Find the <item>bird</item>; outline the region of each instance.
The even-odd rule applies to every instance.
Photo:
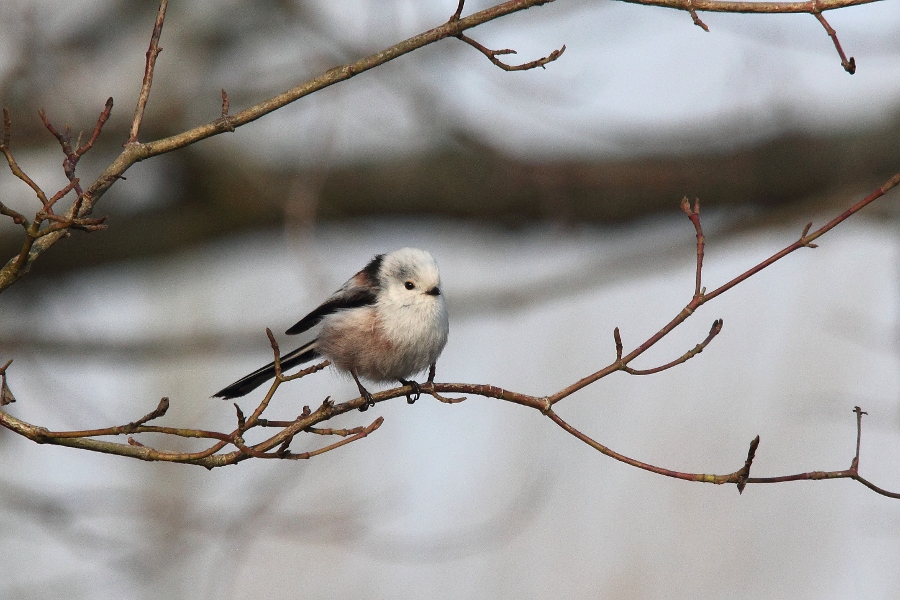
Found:
[[[318,336],[280,358],[280,368],[284,371],[319,357],[327,358],[337,370],[351,374],[365,403],[358,409],[362,411],[375,404],[372,395],[361,383],[360,378],[379,383],[396,381],[413,387],[413,396],[407,396],[408,402],[413,403],[419,394],[419,385],[410,378],[428,368],[432,378],[437,359],[445,347],[449,332],[449,318],[442,292],[438,266],[431,254],[421,249],[406,247],[388,253],[375,255],[366,265],[320,305],[287,330],[286,335],[302,334],[318,328]],[[275,363],[271,362],[215,393],[214,397],[231,399],[244,396],[275,376]]]

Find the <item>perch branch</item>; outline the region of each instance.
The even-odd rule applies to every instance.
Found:
[[[315,412],[306,407],[294,421],[267,421],[261,418],[281,384],[316,372],[328,365],[327,360],[290,376],[281,372],[279,347],[271,331],[266,329],[275,359],[276,375],[269,391],[247,419],[236,404],[238,427],[230,433],[149,425],[149,421],[163,416],[166,407],[165,400],[152,412],[138,420],[118,427],[70,432],[55,432],[26,423],[0,410],[0,425],[36,442],[68,446],[147,460],[179,462],[212,468],[253,458],[309,458],[366,436],[381,425],[380,419],[364,428],[344,431],[316,427],[336,416],[357,408],[368,401],[361,397],[336,405],[328,397]],[[570,434],[606,455],[632,466],[666,476],[687,480],[714,483],[735,483],[741,492],[747,484],[826,479],[851,478],[880,494],[891,497],[900,496],[877,486],[860,476],[858,471],[862,412],[857,406],[857,435],[856,454],[849,469],[842,471],[814,471],[793,475],[761,478],[748,476],[759,440],[752,443],[744,465],[740,470],[724,475],[679,472],[649,464],[619,454],[571,426],[552,409],[555,403],[608,374],[618,371],[639,375],[655,373],[682,363],[699,354],[721,330],[721,320],[715,321],[705,340],[674,361],[653,369],[640,370],[631,368],[628,364],[683,322],[699,307],[799,248],[814,247],[814,241],[900,183],[900,173],[812,233],[812,224],[806,226],[797,241],[709,293],[700,287],[702,263],[705,243],[699,218],[699,205],[682,207],[694,226],[697,240],[697,270],[693,295],[689,304],[664,327],[627,355],[618,328],[614,332],[616,359],[613,363],[550,396],[538,397],[488,385],[433,382],[434,370],[430,369],[428,381],[420,385],[420,391],[444,402],[458,402],[462,399],[446,399],[441,394],[468,394],[503,400],[538,410]],[[158,433],[176,436],[217,440],[209,448],[196,452],[172,452],[150,448],[129,436],[126,444],[95,439],[104,436],[136,435],[143,433]],[[292,453],[287,449],[299,433],[339,435],[354,432],[335,444],[305,453]],[[251,445],[244,441],[245,433],[257,427],[278,427],[277,432],[261,442]],[[409,385],[373,394],[375,403],[409,394]],[[0,371],[5,383],[8,362]],[[229,444],[237,449],[230,452],[221,452]]]
[[[93,146],[111,112],[112,100],[108,101],[87,144],[72,146],[69,128],[60,134],[42,111],[41,118],[60,143],[67,158],[63,165],[70,183],[50,199],[18,166],[9,148],[10,124],[8,111],[4,110],[4,130],[0,149],[14,174],[31,187],[41,201],[42,211],[31,224],[20,214],[0,204],[0,212],[26,228],[27,240],[21,252],[0,271],[0,290],[7,288],[27,270],[28,264],[65,234],[69,228],[92,230],[102,227],[102,219],[87,219],[102,194],[135,162],[169,152],[246,124],[316,91],[345,80],[429,44],[454,36],[479,50],[504,70],[523,70],[538,67],[559,58],[566,46],[541,59],[512,67],[496,57],[516,53],[511,49],[491,50],[463,34],[465,30],[508,14],[545,4],[553,0],[511,0],[463,18],[464,0],[447,23],[358,61],[335,68],[292,89],[231,116],[227,95],[223,90],[221,118],[170,137],[143,144],[137,141],[153,78],[167,2],[161,1],[149,48],[141,89],[127,144],[121,154],[82,195],[75,169],[79,157]],[[267,331],[275,358],[276,375],[270,389],[248,418],[235,403],[237,427],[228,433],[148,424],[164,416],[169,403],[165,398],[147,415],[124,425],[100,429],[56,432],[24,422],[0,409],[0,425],[35,442],[67,446],[146,460],[178,462],[213,468],[253,458],[307,459],[366,437],[384,422],[380,417],[367,426],[341,430],[316,426],[359,407],[367,400],[361,397],[337,405],[328,398],[313,412],[307,406],[294,421],[269,421],[261,418],[281,384],[322,370],[327,360],[289,376],[281,372],[279,347],[271,331]],[[444,398],[443,393],[465,393],[508,401],[539,410],[569,434],[606,455],[634,467],[677,479],[721,484],[734,482],[741,492],[747,484],[825,479],[852,478],[880,494],[900,498],[859,476],[862,413],[857,406],[857,451],[848,471],[817,471],[777,477],[749,477],[750,470],[759,442],[758,436],[751,444],[742,469],[726,475],[677,472],[621,455],[571,426],[552,409],[557,402],[617,370],[636,375],[652,374],[679,365],[700,353],[721,330],[722,322],[716,319],[705,340],[674,361],[655,368],[639,370],[628,365],[690,317],[697,308],[801,247],[815,248],[815,240],[900,183],[900,173],[883,186],[810,234],[810,223],[794,243],[709,293],[702,286],[702,268],[705,246],[697,201],[692,208],[685,199],[681,206],[694,226],[697,240],[695,286],[691,301],[664,327],[626,355],[619,330],[615,328],[616,361],[550,396],[537,397],[487,385],[434,383],[433,370],[421,391],[445,403],[461,402],[464,398]],[[853,59],[846,60],[835,33],[821,15],[823,11],[866,3],[873,0],[812,0],[808,2],[730,2],[710,0],[624,0],[642,4],[687,10],[696,24],[706,29],[696,11],[780,13],[789,12],[813,13],[825,27],[845,63],[855,67]],[[132,436],[149,433],[215,441],[207,448],[194,452],[175,452],[151,448]],[[312,451],[293,453],[288,448],[301,432],[316,435],[341,435],[344,439]],[[53,214],[53,204],[74,189],[78,197],[65,216]],[[276,426],[278,431],[261,441],[250,445],[244,438],[249,431]],[[375,403],[409,394],[410,385],[374,394]],[[6,383],[9,361],[0,370],[3,403],[15,401]],[[105,437],[126,437],[126,443],[95,439]],[[55,222],[40,230],[44,218]]]

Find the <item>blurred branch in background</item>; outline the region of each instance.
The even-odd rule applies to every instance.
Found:
[[[498,152],[476,134],[451,135],[443,150],[384,161],[312,167],[323,177],[319,216],[326,219],[389,214],[432,214],[517,221],[538,217],[559,220],[622,220],[664,210],[673,193],[708,198],[709,206],[751,203],[768,206],[810,197],[840,182],[846,186],[852,177],[861,188],[890,175],[888,164],[897,147],[896,135],[874,131],[868,134],[834,136],[790,135],[761,143],[755,147],[715,152],[695,152],[674,158],[643,157],[630,160],[573,160],[560,157],[538,162]],[[176,172],[162,175],[183,183],[164,192],[170,201],[136,213],[127,205],[107,209],[117,222],[116,232],[93,237],[79,236],[77,251],[49,256],[47,269],[157,254],[243,230],[264,227],[284,221],[284,181],[310,171],[306,168],[265,167],[239,156],[195,153],[181,157]],[[104,175],[78,193],[75,203],[82,219],[89,217],[94,203],[132,163],[243,125],[278,107],[410,51],[450,36],[472,41],[496,61],[495,52],[459,32],[544,2],[506,2],[463,18],[463,1],[447,23],[366,58],[332,70],[298,87],[235,114],[222,113],[217,121],[146,144],[136,144],[137,124],[143,119],[159,45],[155,40],[148,51],[145,75],[129,136],[134,142]],[[638,2],[689,11],[805,13],[821,16],[821,12],[864,3],[857,0],[776,3],[657,1]],[[67,229],[60,220],[52,231],[44,231],[19,268],[22,257],[7,264],[2,281],[25,269]],[[302,26],[318,37],[328,37],[327,26],[310,10],[300,7]],[[329,51],[348,58],[369,50],[361,45],[343,44],[331,36]],[[0,236],[0,254],[7,256],[19,255],[24,245],[9,235]],[[543,66],[561,54],[557,51],[522,67]],[[178,227],[165,226],[175,205],[179,205]],[[152,39],[158,40],[166,3],[162,4]],[[148,131],[158,136],[161,124],[150,121]],[[23,49],[19,61],[28,60],[30,53]],[[249,101],[247,90],[237,95]],[[17,128],[29,119],[17,118]],[[884,125],[889,132],[896,123]],[[116,146],[107,142],[107,152]]]
[[[675,193],[703,198],[707,208],[746,208],[743,228],[821,209],[822,198],[835,190],[858,191],[890,176],[900,155],[900,139],[893,133],[899,125],[893,121],[869,132],[831,135],[791,134],[733,150],[613,159],[562,159],[534,161],[501,153],[472,138],[458,137],[456,147],[417,156],[318,167],[274,170],[251,164],[236,164],[227,156],[214,157],[199,153],[183,155],[176,180],[184,182],[165,203],[137,212],[115,205],[108,212],[115,225],[101,236],[81,236],[71,241],[73,252],[48,254],[41,260],[39,272],[48,273],[83,266],[167,254],[236,233],[284,225],[287,215],[296,181],[313,179],[321,183],[316,186],[316,219],[325,221],[386,215],[433,216],[493,221],[514,226],[538,219],[564,224],[583,222],[620,222],[665,213]],[[0,240],[0,254],[12,254],[20,242],[5,235]],[[177,227],[167,226],[173,211],[172,202],[178,206]]]

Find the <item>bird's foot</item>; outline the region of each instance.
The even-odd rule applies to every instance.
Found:
[[[367,411],[369,407],[375,405],[375,401],[371,393],[363,388],[360,390],[361,394],[365,401],[358,409],[361,412]]]
[[[352,375],[358,387],[361,396],[364,400],[364,403],[359,407],[359,411],[362,412],[366,411],[371,406],[375,406],[375,401],[372,395],[361,383],[355,372],[351,371],[351,375]]]
[[[412,394],[407,394],[406,396],[408,404],[414,404],[419,398],[421,394],[420,386],[417,382],[413,380],[407,381],[408,380],[399,379],[398,381],[405,386],[411,386],[413,389]]]

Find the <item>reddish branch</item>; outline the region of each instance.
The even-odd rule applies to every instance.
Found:
[[[840,57],[843,68],[851,75],[855,73],[856,69],[855,59],[853,57],[847,58],[838,39],[836,31],[830,26],[821,12],[817,10],[813,14],[823,26],[828,34],[831,38]]]
[[[566,46],[564,45],[558,50],[553,51],[548,55],[539,59],[526,63],[518,65],[510,65],[498,59],[497,56],[506,55],[517,54],[516,50],[510,49],[493,50],[488,48],[471,38],[461,33],[455,37],[475,48],[487,57],[493,64],[506,71],[521,71],[533,69],[539,67],[544,68],[547,63],[555,61],[564,53]],[[458,7],[447,23],[459,22],[465,4],[465,0],[459,0]]]
[[[56,138],[66,156],[63,162],[63,170],[72,185],[70,189],[75,189],[78,198],[72,212],[74,217],[78,216],[83,192],[75,175],[75,171],[79,160],[85,153],[91,149],[101,134],[103,126],[109,118],[113,105],[113,100],[110,96],[107,100],[104,108],[101,112],[90,138],[84,145],[80,145],[81,136],[80,134],[73,149],[71,142],[71,131],[68,125],[62,133],[55,128],[43,109],[39,109],[39,115],[43,123],[50,133]]]
[[[513,53],[510,49],[492,50],[464,35],[464,31],[511,14],[549,3],[554,0],[508,0],[463,18],[464,0],[460,0],[453,16],[445,23],[369,56],[348,64],[336,67],[293,88],[232,115],[228,114],[227,95],[223,93],[222,114],[215,120],[169,137],[146,143],[139,143],[138,137],[153,79],[157,59],[162,49],[159,45],[167,7],[167,0],[161,0],[147,52],[142,84],[128,139],[122,152],[83,193],[76,187],[78,198],[67,216],[83,219],[91,214],[96,203],[115,182],[136,162],[185,147],[212,136],[232,131],[303,97],[372,69],[425,46],[451,37],[460,39],[476,48],[498,66],[506,70],[520,70],[541,67],[558,58],[565,49],[565,45],[545,57],[522,65],[512,66],[500,61],[497,56]],[[770,2],[711,0],[620,0],[644,5],[657,6],[688,11],[697,25],[704,26],[696,11],[748,13],[808,13],[820,16],[825,11],[872,2],[877,0],[812,0],[801,2]],[[0,293],[16,282],[27,272],[31,263],[65,236],[70,227],[60,225],[26,241],[21,252],[0,268]],[[24,225],[23,217],[0,204],[0,214]],[[84,149],[89,149],[102,127],[99,121],[95,133]],[[100,225],[99,221],[84,224],[88,230]],[[837,36],[827,30],[841,53]]]
[[[167,0],[161,0],[149,47],[146,53],[145,69],[138,101],[133,118],[128,143],[137,143],[140,128],[149,96],[155,68],[156,60],[163,48],[158,45],[164,23],[167,6]]]
[[[692,6],[696,11],[750,14],[783,14],[812,13],[839,9],[881,1],[882,0],[812,0],[790,1],[722,0],[617,0],[622,2],[650,6],[689,11]]]
[[[89,218],[81,212],[83,196],[79,178],[75,176],[75,169],[80,158],[93,147],[111,113],[112,103],[111,97],[101,112],[90,138],[83,146],[80,142],[81,135],[73,148],[71,141],[71,131],[68,126],[62,133],[55,128],[42,109],[38,113],[46,127],[60,144],[65,155],[63,170],[70,182],[49,198],[42,188],[22,170],[15,159],[11,147],[11,122],[8,109],[3,108],[3,135],[0,141],[0,151],[4,156],[12,174],[21,180],[32,189],[41,205],[30,222],[21,214],[0,203],[0,215],[11,217],[13,222],[22,226],[25,231],[25,239],[19,253],[0,270],[0,291],[25,274],[36,255],[35,246],[40,245],[40,241],[50,236],[60,236],[70,229],[94,231],[104,228],[103,222],[105,218],[95,219]],[[54,211],[54,205],[72,191],[76,194],[75,200],[62,216]],[[44,227],[45,220],[52,222]]]
[[[337,405],[328,398],[313,412],[306,406],[300,416],[291,421],[270,421],[262,418],[279,385],[315,373],[329,364],[325,361],[288,376],[281,372],[279,347],[271,331],[266,329],[275,359],[276,376],[267,394],[248,418],[236,403],[237,426],[231,433],[148,425],[150,421],[162,417],[169,405],[165,397],[156,409],[134,422],[110,428],[63,432],[55,432],[29,424],[0,410],[0,425],[37,442],[61,445],[154,461],[166,461],[193,464],[211,468],[236,463],[250,458],[303,459],[312,457],[366,437],[382,424],[381,418],[367,426],[348,429],[321,428],[316,425],[357,408],[368,401],[360,397]],[[618,328],[614,332],[616,359],[608,366],[549,396],[539,397],[487,385],[447,383],[435,383],[433,369],[426,383],[420,385],[420,391],[444,402],[460,402],[463,398],[444,398],[441,393],[463,393],[504,400],[538,410],[571,435],[607,456],[631,466],[657,474],[682,480],[719,484],[735,484],[740,493],[749,484],[828,479],[853,479],[881,495],[900,499],[900,493],[890,492],[871,483],[859,474],[862,410],[856,406],[857,424],[856,453],[848,470],[814,471],[775,477],[750,477],[750,471],[759,443],[758,435],[751,443],[743,466],[732,473],[716,474],[681,472],[654,465],[620,454],[575,428],[552,409],[557,402],[590,384],[617,371],[635,375],[653,374],[679,365],[700,353],[722,329],[722,321],[717,319],[703,341],[677,359],[652,369],[636,369],[629,364],[692,315],[699,307],[799,248],[815,248],[814,241],[900,183],[899,174],[812,233],[811,224],[806,226],[798,240],[709,293],[702,286],[702,268],[705,246],[698,201],[692,206],[684,199],[682,208],[694,226],[696,237],[696,276],[693,296],[687,306],[663,328],[627,355]],[[195,452],[172,452],[150,448],[129,436],[124,444],[94,438],[137,434],[156,433],[180,437],[216,440],[209,448]],[[295,437],[301,433],[342,436],[342,440],[311,451],[295,453],[288,450]],[[245,434],[256,428],[279,428],[278,432],[255,444],[246,443]],[[375,402],[408,395],[412,391],[410,385],[373,394]],[[6,391],[5,374],[9,362],[0,371]],[[232,451],[222,452],[227,446],[235,447]]]
[[[822,14],[825,11],[874,2],[881,0],[811,0],[796,2],[770,2],[713,0],[619,0],[629,3],[683,10],[689,13],[694,24],[708,32],[709,28],[698,16],[697,11],[715,12],[771,14],[800,13],[809,13],[817,18],[831,38],[839,54],[843,68],[850,74],[855,73],[856,65],[853,56],[848,60],[837,37],[836,31],[829,25]]]
[[[693,0],[688,0],[688,7],[687,9],[691,17],[694,24],[699,27],[703,29],[704,31],[709,32],[709,28],[698,16],[693,4]]]
[[[251,122],[291,102],[444,38],[455,37],[479,50],[498,67],[510,71],[542,67],[562,55],[565,46],[543,58],[517,66],[506,65],[496,57],[515,53],[512,49],[492,50],[463,34],[465,30],[512,13],[545,4],[553,0],[511,0],[463,18],[464,0],[460,0],[456,11],[446,23],[354,63],[337,67],[292,89],[231,116],[228,98],[223,89],[220,119],[156,142],[138,143],[138,137],[151,87],[167,3],[161,1],[148,50],[142,85],[129,136],[123,152],[85,192],[74,172],[80,157],[93,146],[111,112],[112,99],[107,102],[87,143],[72,145],[70,129],[60,133],[42,111],[40,115],[47,129],[57,138],[66,157],[62,166],[70,182],[50,198],[17,164],[10,148],[10,123],[8,111],[4,110],[4,128],[0,149],[12,173],[30,187],[42,205],[32,221],[0,203],[0,213],[25,228],[26,239],[20,252],[0,270],[0,292],[20,278],[33,261],[72,228],[92,230],[102,227],[102,219],[87,219],[102,194],[135,162],[166,153]],[[0,425],[37,442],[61,445],[147,460],[194,464],[212,468],[252,458],[306,459],[368,436],[383,423],[381,418],[364,427],[345,429],[322,428],[317,425],[358,407],[367,400],[360,398],[336,405],[327,397],[315,412],[306,407],[294,421],[269,421],[262,418],[280,384],[323,370],[327,361],[288,376],[281,373],[278,344],[267,329],[275,357],[276,376],[268,392],[249,417],[235,404],[237,425],[230,433],[150,425],[165,414],[169,403],[165,397],[155,409],[138,420],[123,425],[99,429],[58,432],[35,426],[0,411]],[[617,371],[635,375],[649,375],[680,365],[703,351],[721,330],[722,320],[715,320],[706,338],[679,358],[654,368],[636,369],[629,365],[692,315],[701,306],[799,248],[815,248],[815,240],[900,183],[899,175],[812,233],[808,224],[797,241],[709,293],[701,286],[705,241],[700,220],[699,202],[682,201],[682,208],[695,228],[697,242],[695,286],[691,300],[667,325],[626,355],[618,327],[614,333],[616,359],[606,367],[549,396],[537,397],[487,385],[435,383],[433,370],[420,391],[446,403],[460,402],[465,398],[445,398],[441,393],[465,393],[500,399],[539,410],[568,433],[606,455],[637,468],[673,478],[719,484],[734,483],[741,492],[747,484],[842,478],[853,479],[882,495],[898,498],[900,494],[886,491],[862,478],[858,473],[862,411],[857,406],[857,450],[849,470],[819,471],[769,478],[749,477],[750,470],[759,442],[758,436],[751,444],[744,465],[733,473],[722,475],[678,472],[649,464],[619,454],[571,426],[553,410],[555,404],[579,390]],[[824,11],[864,3],[874,0],[812,0],[808,2],[732,2],[716,0],[623,0],[689,11],[695,24],[707,30],[696,11],[776,13],[811,13],[822,23],[837,48],[845,68],[852,73],[856,66],[853,58],[847,59],[834,32],[822,15]],[[149,447],[132,437],[146,432],[214,441],[208,448],[195,452],[172,452]],[[342,436],[340,441],[309,451],[293,453],[289,446],[300,433]],[[7,384],[8,361],[0,370],[0,405],[15,401]],[[259,443],[247,443],[246,434],[258,428],[274,428],[279,430]],[[374,394],[375,402],[411,394],[411,385]],[[54,205],[73,190],[77,197],[64,216],[54,213]],[[112,442],[95,438],[125,435],[127,443]]]
[[[456,36],[462,41],[477,49],[487,57],[493,64],[506,71],[521,71],[533,69],[537,67],[545,68],[545,65],[556,60],[564,53],[566,46],[564,45],[559,49],[552,52],[548,55],[539,59],[526,63],[518,65],[510,65],[498,59],[497,56],[503,55],[516,54],[515,50],[509,49],[493,50],[488,48],[471,38],[463,34]]]

